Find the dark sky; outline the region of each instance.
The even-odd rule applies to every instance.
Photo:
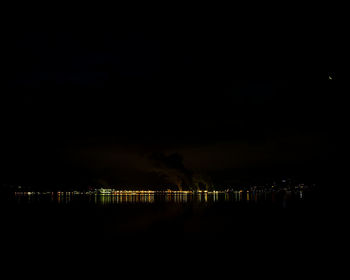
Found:
[[[212,181],[222,183],[233,181],[238,177],[271,176],[315,176],[328,165],[335,148],[332,142],[339,123],[337,109],[342,75],[338,63],[341,44],[333,31],[336,24],[319,23],[308,24],[274,21],[248,23],[234,17],[216,15],[197,18],[189,13],[186,20],[173,16],[168,20],[163,19],[149,23],[145,19],[131,20],[103,21],[103,16],[91,17],[89,23],[61,24],[49,25],[42,22],[37,25],[28,25],[24,19],[11,24],[4,35],[3,67],[5,71],[1,100],[1,143],[3,182],[34,183],[40,182],[71,183],[162,184],[173,180],[177,173],[200,174]]]

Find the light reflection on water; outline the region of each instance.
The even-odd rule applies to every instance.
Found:
[[[284,208],[287,206],[288,201],[295,200],[300,200],[304,199],[304,191],[243,191],[191,193],[190,192],[178,193],[139,193],[117,194],[110,195],[92,194],[87,195],[83,194],[61,193],[59,194],[53,193],[49,195],[37,194],[27,195],[23,194],[14,196],[17,203],[32,203],[45,201],[60,204],[69,204],[78,201],[84,201],[92,204],[101,205],[124,204],[149,204],[157,202],[170,203],[176,203],[183,204],[190,203],[211,204],[221,202],[255,204],[263,202],[270,202],[274,203],[281,202]]]

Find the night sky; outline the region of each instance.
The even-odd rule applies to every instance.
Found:
[[[243,21],[234,17],[207,16],[196,19],[190,13],[185,20],[173,15],[168,20],[166,16],[149,24],[142,20],[123,19],[103,21],[104,16],[91,17],[89,23],[80,22],[73,24],[27,24],[26,20],[12,22],[3,35],[3,75],[1,102],[1,126],[2,182],[18,184],[97,184],[148,185],[174,184],[180,179],[185,184],[195,176],[214,183],[223,184],[244,180],[286,177],[295,177],[307,180],[318,180],[331,164],[330,160],[337,152],[337,134],[341,126],[341,86],[343,75],[339,67],[339,41],[333,31],[336,24],[308,24],[276,21],[248,24],[249,20]]]

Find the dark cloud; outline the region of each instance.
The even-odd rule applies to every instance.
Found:
[[[160,152],[150,154],[149,158],[154,165],[154,171],[164,178],[168,182],[180,190],[187,189],[199,189],[208,188],[212,187],[212,183],[208,176],[209,175],[202,174],[197,171],[190,169],[184,165],[184,160],[182,156],[178,153],[171,153],[167,155]]]
[[[168,155],[158,152],[159,153],[154,153],[150,155],[150,159],[153,163],[155,172],[159,173],[161,177],[164,176],[166,180],[178,187],[181,191],[182,186],[190,186],[192,183],[192,177],[193,175],[191,171],[187,169],[184,165],[182,156],[177,153],[175,153]]]

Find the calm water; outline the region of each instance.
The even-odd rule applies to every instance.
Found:
[[[86,241],[92,238],[110,241],[120,237],[127,238],[141,237],[156,238],[207,239],[227,237],[245,237],[259,231],[274,228],[275,232],[286,231],[292,225],[309,225],[314,221],[310,218],[315,211],[312,202],[312,193],[297,191],[235,191],[237,192],[207,193],[161,193],[106,195],[76,195],[63,193],[59,196],[55,193],[42,195],[18,195],[7,198],[5,203],[2,203],[2,221],[10,237],[18,236],[24,231],[32,240],[57,238],[67,240],[78,238]]]
[[[338,238],[334,233],[339,220],[325,207],[321,207],[313,192],[305,191],[269,191],[239,192],[228,193],[172,194],[160,193],[112,195],[69,195],[65,194],[23,195],[2,198],[0,216],[2,237],[9,249],[17,258],[19,254],[23,256],[41,250],[43,259],[50,255],[54,258],[59,257],[59,263],[74,251],[81,259],[88,258],[84,263],[90,263],[108,255],[109,260],[119,255],[123,261],[128,256],[127,263],[133,264],[138,256],[152,267],[156,265],[148,252],[156,252],[158,264],[173,257],[172,263],[183,262],[187,257],[187,265],[193,263],[193,257],[204,260],[200,262],[201,268],[211,258],[216,258],[215,254],[207,254],[211,250],[219,252],[222,257],[228,255],[246,261],[254,257],[262,258],[272,252],[277,259],[289,252],[312,252],[318,256]]]

